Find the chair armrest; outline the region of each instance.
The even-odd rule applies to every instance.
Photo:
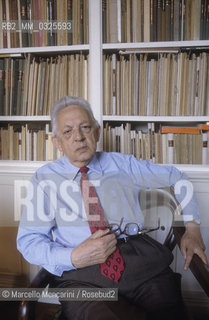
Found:
[[[21,301],[18,312],[18,320],[33,320],[35,317],[35,310],[36,301]],[[31,283],[29,287],[30,288],[45,288],[49,283],[53,276],[52,274],[51,274],[43,268],[37,273],[37,274]]]
[[[31,288],[43,288],[47,286],[52,279],[53,277],[53,275],[43,268],[41,268],[33,280],[30,285]]]
[[[208,297],[209,297],[209,267],[205,265],[198,255],[194,254],[194,255],[189,267],[195,277],[205,292]],[[180,249],[181,239],[185,231],[185,228],[183,227],[174,227],[173,229],[176,241]]]

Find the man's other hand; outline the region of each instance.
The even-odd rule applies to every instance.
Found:
[[[187,270],[194,254],[197,254],[206,265],[208,265],[207,257],[206,256],[204,252],[205,251],[205,247],[201,234],[199,225],[193,222],[188,222],[186,225],[186,230],[182,238],[181,243],[181,252],[185,260],[184,269],[185,270]]]

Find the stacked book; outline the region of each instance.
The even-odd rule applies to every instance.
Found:
[[[56,0],[0,0],[0,48],[27,47],[52,46],[56,46],[88,43],[88,0],[64,0],[60,1]]]
[[[60,55],[50,58],[36,57],[29,55],[26,59],[10,58],[0,58],[0,115],[6,116],[11,115],[31,116],[38,115],[48,115],[53,104],[58,100],[65,95],[74,96],[79,96],[88,99],[88,55],[80,54],[71,54],[67,55]]]
[[[61,152],[55,148],[52,142],[52,133],[49,124],[39,124],[37,128],[37,124],[30,123],[28,124],[9,124],[8,127],[0,127],[0,160],[16,160],[39,161],[49,161],[54,160],[62,156]]]
[[[207,0],[102,0],[102,8],[103,42],[111,43],[126,42],[139,42],[162,41],[171,41],[198,40],[209,39],[209,8]]]
[[[209,137],[209,125],[202,124],[200,127],[187,127],[165,126],[160,126],[155,128],[155,123],[149,123],[142,129],[132,128],[130,122],[123,125],[113,127],[106,123],[103,134],[104,148],[105,151],[120,152],[134,155],[137,159],[144,160],[149,160],[157,163],[170,164],[209,164],[209,149],[208,145]]]
[[[111,54],[107,54],[103,56],[103,78],[104,88],[103,103],[105,115],[129,115],[152,116],[158,115],[161,116],[198,116],[209,115],[209,53],[206,52],[189,54],[185,52],[179,53],[143,54],[132,53],[127,55]]]

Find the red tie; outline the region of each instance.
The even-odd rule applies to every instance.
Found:
[[[80,182],[82,195],[83,197],[84,205],[90,228],[92,234],[99,229],[104,229],[107,227],[108,223],[104,215],[104,212],[98,197],[96,191],[95,187],[88,181],[87,173],[88,169],[87,167],[80,168],[81,176]],[[115,252],[110,255],[104,263],[100,264],[101,274],[113,280],[114,282],[118,282],[123,272],[124,268],[124,262],[122,257],[119,251],[119,248],[116,248]]]

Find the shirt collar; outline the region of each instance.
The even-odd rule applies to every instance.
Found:
[[[93,157],[87,166],[89,168],[90,174],[92,170],[92,172],[95,172],[99,174],[102,174],[102,170],[101,165],[99,159],[98,153],[95,153]],[[78,174],[80,169],[72,164],[71,163],[65,155],[64,154],[63,159],[64,163],[66,167],[72,175],[72,181],[73,179],[74,181]]]
[[[88,167],[90,171],[95,172],[101,175],[103,173],[100,161],[99,160],[99,153],[96,152],[91,160],[87,166]]]

